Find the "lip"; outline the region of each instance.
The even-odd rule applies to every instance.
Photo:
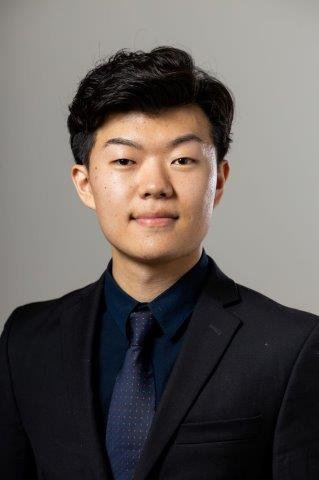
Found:
[[[178,215],[176,215],[170,212],[166,211],[159,211],[157,212],[151,213],[151,212],[139,215],[135,217],[133,217],[134,219],[147,218],[174,218],[174,219],[178,218]]]
[[[141,217],[134,219],[139,225],[144,226],[157,226],[162,227],[171,225],[175,222],[176,218],[170,217]]]

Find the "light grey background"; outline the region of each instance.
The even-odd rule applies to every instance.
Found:
[[[319,57],[319,3],[315,0],[239,0],[191,1],[57,0],[2,0],[0,10],[1,94],[1,186],[0,190],[1,220],[1,326],[14,307],[22,304],[56,297],[95,281],[105,269],[110,256],[110,248],[100,229],[94,211],[87,209],[78,198],[69,174],[73,159],[69,148],[66,124],[67,109],[80,79],[97,61],[121,48],[148,50],[159,45],[172,45],[189,50],[199,65],[215,74],[231,88],[236,98],[236,110],[231,151],[228,157],[231,170],[221,204],[214,210],[212,226],[203,246],[224,272],[239,282],[263,293],[286,305],[319,313],[318,277],[319,265],[318,251],[319,239],[318,215],[319,197],[318,113]]]

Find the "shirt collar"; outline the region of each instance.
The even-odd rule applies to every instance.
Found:
[[[165,335],[172,337],[184,321],[193,311],[203,284],[205,280],[208,269],[209,259],[203,247],[201,256],[197,263],[171,286],[151,301],[146,304],[155,317]],[[141,304],[140,302],[125,292],[118,284],[112,276],[112,265],[113,261],[112,257],[107,266],[105,273],[104,291],[107,310],[124,335],[126,335],[126,323],[130,313],[133,309]]]

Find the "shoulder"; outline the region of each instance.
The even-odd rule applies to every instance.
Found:
[[[24,332],[24,327],[28,328],[32,325],[37,328],[40,323],[53,321],[59,316],[60,312],[68,309],[77,303],[93,289],[101,278],[100,279],[82,287],[76,289],[54,298],[32,302],[17,306],[11,313],[5,322],[3,332],[9,331],[14,326],[18,326],[22,333]]]
[[[319,335],[319,316],[312,312],[305,310],[292,307],[281,303],[258,291],[241,284],[236,283],[240,297],[240,302],[233,308],[233,312],[242,319],[243,323],[254,328],[259,332],[263,332],[268,333],[277,338],[278,343],[302,342],[313,333]]]
[[[288,315],[290,317],[307,318],[311,317],[315,321],[319,322],[319,316],[307,310],[299,309],[281,303],[259,291],[258,291],[236,282],[237,287],[243,304],[248,304],[255,310],[262,312],[262,311],[269,312],[276,314]]]

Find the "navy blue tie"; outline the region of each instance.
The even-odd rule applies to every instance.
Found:
[[[106,428],[106,447],[115,480],[131,480],[133,476],[155,412],[155,388],[150,351],[151,344],[156,328],[156,320],[146,305],[142,311],[134,311],[129,315],[130,345],[126,353],[123,365],[116,379],[110,403]]]

